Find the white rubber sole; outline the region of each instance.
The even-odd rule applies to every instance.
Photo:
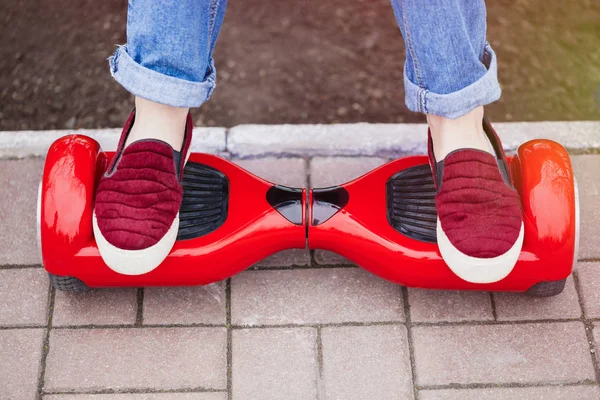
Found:
[[[137,250],[127,250],[121,249],[109,243],[102,234],[97,224],[96,216],[94,211],[93,216],[93,230],[99,252],[107,266],[116,272],[126,275],[139,275],[147,273],[158,267],[168,255],[176,242],[179,226],[179,213],[178,213],[169,229],[163,238],[158,242],[152,246],[145,249]]]
[[[522,222],[519,235],[514,245],[505,253],[499,256],[492,258],[478,258],[469,256],[461,252],[453,246],[448,238],[442,229],[439,218],[437,221],[437,243],[442,257],[450,269],[458,276],[465,281],[473,283],[491,283],[499,281],[506,277],[513,269],[519,257],[522,248],[524,236],[524,226]]]

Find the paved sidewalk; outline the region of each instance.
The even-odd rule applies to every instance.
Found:
[[[530,399],[600,399],[600,360],[595,357],[600,348],[600,188],[600,155],[586,154],[572,156],[581,191],[582,221],[580,261],[563,294],[554,298],[536,299],[517,294],[424,291],[400,287],[381,280],[329,252],[285,251],[226,281],[203,287],[102,290],[73,294],[50,291],[47,276],[39,264],[34,225],[37,186],[43,159],[0,160],[0,296],[0,400],[208,400],[417,399],[421,400]],[[293,186],[324,186],[340,183],[357,176],[386,161],[380,157],[257,157],[236,161],[244,167],[272,181]]]

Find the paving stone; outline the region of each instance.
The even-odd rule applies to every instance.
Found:
[[[0,250],[0,265],[12,264],[17,265],[39,264],[41,260],[38,245],[36,230],[36,216],[38,187],[40,182],[43,168],[43,159],[26,159],[24,160],[0,160],[0,188],[2,188],[2,195],[0,199]]]
[[[418,386],[433,385],[490,383],[488,384],[513,383],[555,383],[574,382],[588,379],[595,380],[595,375],[589,352],[589,348],[583,324],[579,322],[565,322],[561,323],[537,323],[512,325],[438,326],[413,327],[413,337],[417,382]]]
[[[227,400],[227,392],[205,392],[203,393],[147,393],[125,394],[85,394],[47,395],[43,397],[43,400]]]
[[[555,386],[551,387],[534,387],[512,388],[493,388],[469,389],[423,390],[419,392],[419,400],[482,400],[480,399],[492,400],[591,400],[600,398],[600,388],[596,386]]]
[[[47,321],[47,312],[48,294],[49,286],[47,274],[43,268],[20,268],[18,269],[10,269],[0,270],[0,325],[46,325]]]
[[[585,316],[589,318],[600,318],[600,262],[581,262],[578,267],[577,274],[584,307]]]
[[[574,283],[573,278],[569,277],[567,280],[564,291],[559,295],[551,297],[532,297],[522,293],[494,293],[497,314],[498,320],[522,320],[581,318],[581,309]]]
[[[600,258],[600,208],[598,208],[598,199],[600,196],[600,180],[598,180],[598,171],[600,168],[600,155],[581,155],[572,157],[572,162],[576,177],[578,181],[580,204],[581,208],[580,215],[581,221],[580,242],[579,259]]]
[[[264,158],[245,160],[233,160],[237,165],[266,180],[280,185],[303,188],[307,186],[307,173],[305,160],[301,158],[287,158],[265,157]]]
[[[286,250],[276,253],[269,257],[255,264],[255,268],[271,268],[278,267],[301,266],[306,266],[311,264],[310,253],[308,249],[289,249],[291,250]]]
[[[330,251],[324,250],[315,250],[315,261],[320,265],[349,265],[354,264],[350,260],[336,253]]]
[[[193,388],[226,389],[226,328],[117,328],[115,329],[55,329],[51,332],[47,362],[45,384],[45,391],[90,391],[108,388],[125,390],[160,389],[189,389]]]
[[[600,349],[600,324],[599,322],[595,322],[593,326],[593,336],[595,345],[594,350],[596,359],[599,364],[600,362],[600,353],[599,355]]]
[[[42,346],[45,330],[43,329],[10,329],[8,330],[0,330],[0,399],[15,400],[35,400],[38,389],[38,378],[42,352]]]
[[[318,371],[317,360],[316,329],[310,328],[272,328],[268,329],[250,329],[234,330],[232,334],[232,391],[234,399],[287,400],[308,400],[317,398],[317,379]]]
[[[328,400],[397,399],[413,399],[413,390],[406,327],[397,325],[394,326],[358,326],[323,328],[322,332],[323,364],[323,378],[325,390],[325,396]]]
[[[144,324],[191,324],[195,323],[212,324],[226,324],[226,304],[225,281],[204,286],[186,287],[153,287],[145,288],[143,318]]]
[[[247,271],[232,278],[232,323],[238,325],[263,325],[360,322],[400,321],[404,319],[402,300],[399,287],[357,268],[329,268],[321,269],[262,271]]]
[[[385,158],[371,157],[316,157],[311,160],[310,167],[311,185],[315,188],[333,186],[343,184],[361,176],[366,173],[387,162]]]
[[[464,321],[476,321],[493,320],[493,316],[490,295],[486,292],[464,291],[447,291],[429,290],[409,288],[408,293],[411,317],[412,322],[436,322],[447,321],[451,322]]]
[[[53,316],[53,326],[80,325],[117,325],[134,324],[136,320],[137,306],[137,302],[136,289],[130,288],[119,288],[117,289],[93,289],[87,292],[80,293],[56,291]]]

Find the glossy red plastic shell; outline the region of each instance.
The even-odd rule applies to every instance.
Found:
[[[386,183],[391,176],[406,168],[429,163],[426,156],[405,157],[386,164],[354,181],[341,185],[349,192],[349,201],[345,207],[324,223],[313,227],[309,208],[309,248],[329,250],[340,254],[373,273],[387,280],[410,287],[445,289],[506,291],[525,291],[538,282],[564,279],[571,273],[575,248],[575,205],[574,182],[569,156],[565,149],[557,143],[546,140],[534,140],[521,145],[515,157],[510,158],[511,172],[523,201],[525,236],[523,249],[514,270],[503,280],[488,284],[476,284],[462,280],[449,269],[441,257],[436,244],[414,240],[396,231],[387,221]],[[311,191],[308,205],[313,203]]]
[[[225,159],[212,155],[193,153],[188,161],[202,163],[223,172],[229,178],[229,196],[228,215],[223,225],[213,232],[196,239],[178,241],[165,261],[156,269],[146,274],[135,276],[122,275],[108,268],[100,256],[92,232],[92,220],[93,200],[97,179],[105,170],[112,153],[102,153],[97,142],[84,136],[72,135],[57,140],[50,148],[46,162],[42,181],[41,212],[41,242],[44,266],[48,272],[56,275],[77,277],[91,287],[116,286],[143,286],[202,285],[225,279],[245,269],[273,253],[290,248],[306,248],[305,226],[295,225],[287,220],[266,201],[266,192],[273,184],[253,175]],[[302,204],[303,215],[306,207]]]
[[[460,279],[444,263],[435,244],[414,240],[396,231],[387,221],[386,183],[391,176],[404,169],[429,162],[425,156],[406,157],[386,164],[351,182],[342,185],[349,193],[348,203],[329,219],[318,225],[312,225],[312,190],[306,206],[306,191],[302,195],[302,225],[295,225],[285,218],[268,203],[266,193],[274,185],[217,156],[193,153],[189,161],[206,164],[224,173],[229,178],[229,202],[227,219],[220,228],[197,239],[178,241],[168,257],[159,267],[147,274],[135,276],[122,275],[107,267],[100,256],[92,232],[92,215],[95,186],[113,154],[102,152],[97,142],[85,136],[71,135],[57,140],[49,150],[43,175],[41,191],[40,233],[43,262],[48,272],[56,275],[77,277],[91,287],[120,286],[163,286],[208,284],[232,276],[273,253],[290,248],[305,248],[308,234],[308,246],[312,249],[325,249],[338,253],[382,278],[407,286],[425,288],[500,291],[525,291],[538,282],[562,280],[571,273],[575,251],[576,221],[574,178],[568,153],[557,143],[546,140],[533,140],[522,145],[515,156],[510,158],[511,175],[522,199],[525,234],[523,249],[514,270],[503,280],[489,284],[473,284]]]

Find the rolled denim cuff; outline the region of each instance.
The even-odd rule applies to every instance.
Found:
[[[490,45],[486,43],[482,60],[488,71],[479,79],[470,85],[460,90],[446,94],[440,94],[432,92],[424,88],[420,87],[409,79],[406,70],[406,63],[404,73],[405,99],[407,107],[412,111],[441,116],[447,118],[454,119],[464,115],[478,107],[492,103],[500,98],[501,92],[497,76],[497,63],[496,56]]]
[[[216,72],[213,59],[210,60],[208,73],[203,82],[194,82],[162,74],[140,65],[129,56],[126,46],[119,46],[114,55],[108,59],[111,73],[115,80],[133,95],[155,102],[176,107],[197,107],[209,99],[216,85]]]

